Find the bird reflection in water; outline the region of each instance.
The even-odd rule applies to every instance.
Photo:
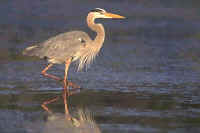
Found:
[[[78,109],[78,110],[73,112],[70,120],[63,117],[66,115],[59,113],[53,113],[48,115],[47,120],[43,121],[39,121],[32,123],[26,123],[26,128],[28,133],[101,133],[101,131],[99,127],[94,120],[94,118],[91,112],[87,110]]]
[[[65,117],[63,117],[63,114],[54,114],[48,117],[48,119],[44,127],[44,132],[47,133],[101,133],[100,129],[96,123],[95,122],[93,118],[93,117],[89,111],[78,110],[78,112],[74,115],[72,115],[71,120],[65,119]]]

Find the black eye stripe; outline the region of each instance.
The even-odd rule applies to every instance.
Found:
[[[105,12],[105,11],[101,9],[96,8],[90,11],[93,12],[97,12],[101,13]]]
[[[101,12],[103,11],[98,9],[95,9],[91,10],[91,12]]]

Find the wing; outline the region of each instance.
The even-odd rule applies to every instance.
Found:
[[[71,31],[73,32],[68,32],[60,34],[54,37],[49,39],[43,43],[39,44],[40,50],[40,55],[43,55],[41,56],[46,57],[51,60],[54,60],[55,63],[63,63],[66,59],[70,57],[74,57],[77,53],[78,52],[80,52],[91,40],[87,33],[80,31]]]

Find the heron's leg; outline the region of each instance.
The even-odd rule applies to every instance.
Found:
[[[70,93],[69,92],[68,86],[67,77],[69,66],[71,63],[71,58],[69,59],[67,59],[65,63],[65,68],[64,81],[63,79],[64,85],[63,97],[65,108],[65,113],[67,117],[71,115],[69,115],[69,113],[67,101],[67,99]],[[69,118],[70,119],[72,118],[69,117]]]
[[[53,66],[53,64],[49,64],[46,68],[42,70],[41,74],[47,77],[51,78],[55,80],[62,81],[62,79],[56,76],[49,74],[46,73],[47,70]]]
[[[48,100],[42,103],[44,104],[41,105],[43,109],[47,111],[48,113],[52,114],[52,110],[51,112],[46,105],[53,102],[57,101],[60,97],[58,96],[50,100]]]
[[[41,74],[45,76],[53,79],[59,81],[64,81],[62,79],[56,76],[46,73],[48,69],[52,67],[53,65],[54,64],[49,64],[46,68],[42,70]],[[66,82],[68,82],[68,86],[71,86],[72,88],[76,88],[80,89],[80,86],[76,85],[76,84],[69,81]]]

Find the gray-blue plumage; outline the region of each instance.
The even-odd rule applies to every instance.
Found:
[[[55,64],[61,64],[65,62],[67,58],[72,58],[73,60],[74,61],[80,58],[81,54],[80,51],[82,51],[82,53],[86,53],[84,52],[89,51],[91,50],[87,48],[90,47],[87,45],[92,45],[92,41],[88,35],[87,33],[80,31],[70,31],[72,32],[68,32],[62,33],[43,42],[29,47],[24,50],[23,53],[25,55],[32,56],[36,56],[42,58],[44,58],[48,60],[48,62]]]

